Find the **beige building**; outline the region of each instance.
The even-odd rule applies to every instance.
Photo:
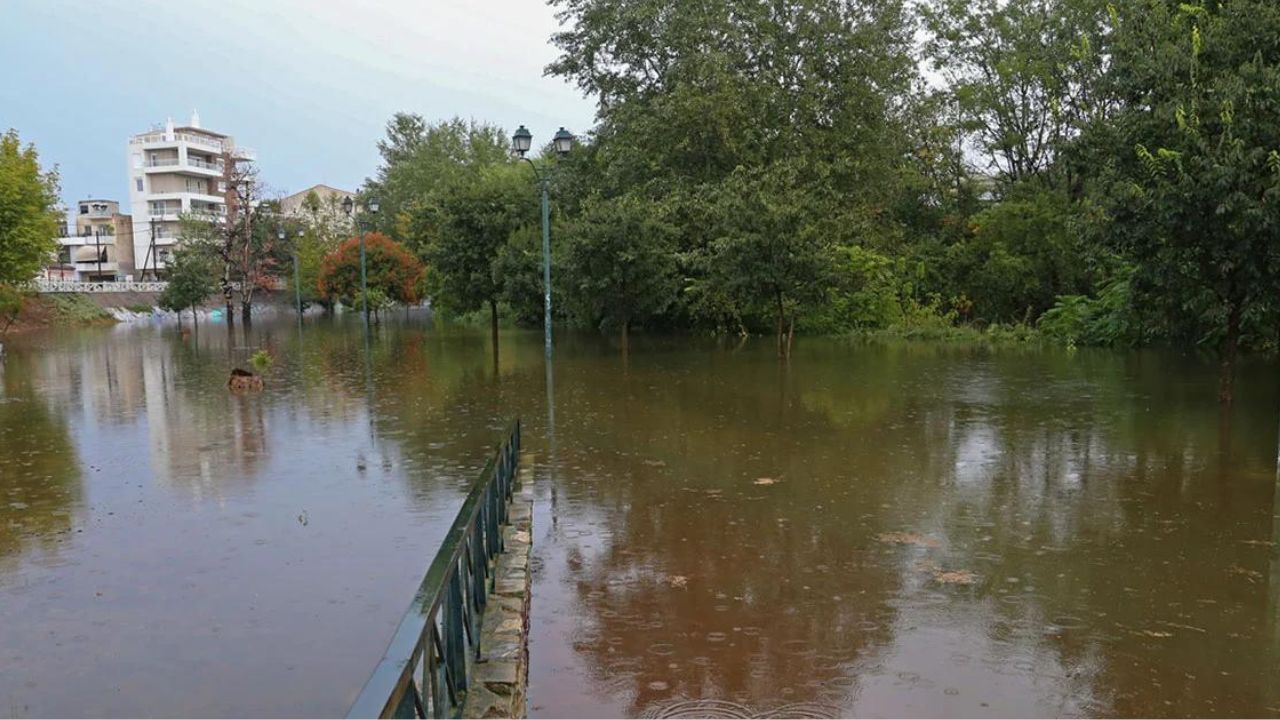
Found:
[[[228,204],[234,193],[228,186],[239,163],[253,160],[253,151],[236,145],[231,136],[202,128],[197,114],[193,114],[186,126],[176,126],[170,118],[163,127],[130,137],[127,147],[131,213],[134,219],[133,246],[137,279],[150,279],[163,276],[174,246],[179,240],[179,216],[190,214],[202,215],[216,219],[226,219]]]
[[[119,213],[119,202],[97,198],[78,201],[73,209],[74,222],[63,228],[62,236],[58,238],[59,249],[58,262],[46,270],[47,277],[87,282],[125,279],[134,274],[132,221],[130,215]]]
[[[310,212],[320,212],[344,214],[341,206],[344,199],[349,198],[356,201],[356,193],[321,184],[317,184],[311,187],[283,198],[280,202],[280,210],[282,214],[289,216],[302,216]]]

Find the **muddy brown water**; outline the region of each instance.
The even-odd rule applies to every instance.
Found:
[[[1277,518],[1278,368],[1261,360],[1244,364],[1237,406],[1221,413],[1211,364],[1172,354],[885,345],[802,339],[789,366],[780,366],[767,343],[725,344],[700,340],[636,340],[625,360],[605,339],[562,336],[549,382],[539,333],[507,332],[496,370],[485,334],[395,318],[363,342],[358,323],[308,321],[303,331],[283,317],[228,338],[225,326],[206,326],[194,337],[160,325],[10,337],[0,372],[0,716],[341,716],[375,664],[470,482],[511,415],[524,417],[526,460],[537,472],[530,690],[532,716],[1280,716],[1280,522]],[[262,394],[228,394],[225,373],[261,347],[277,357]]]

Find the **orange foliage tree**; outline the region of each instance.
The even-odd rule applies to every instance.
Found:
[[[421,261],[402,245],[377,232],[365,233],[367,283],[371,296],[376,289],[388,299],[403,303],[416,303],[419,299],[419,289],[425,270]],[[318,288],[322,297],[331,302],[340,300],[346,305],[355,307],[359,303],[360,271],[359,238],[353,237],[343,242],[323,260],[318,278]]]

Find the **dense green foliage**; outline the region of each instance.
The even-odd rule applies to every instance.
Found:
[[[55,250],[60,220],[58,210],[58,179],[56,171],[42,171],[36,150],[30,145],[23,147],[15,130],[0,135],[0,284],[22,283],[33,279]]]
[[[596,125],[568,157],[538,160],[553,192],[553,310],[570,323],[624,334],[629,327],[774,334],[786,355],[794,333],[887,332],[909,336],[948,336],[950,327],[973,327],[989,337],[1020,339],[1038,335],[1067,344],[1133,345],[1156,342],[1221,349],[1226,378],[1238,347],[1275,350],[1280,332],[1280,244],[1280,6],[1266,0],[1139,0],[1109,4],[1103,0],[838,0],[748,1],[554,0],[564,28],[551,39],[561,54],[547,69],[599,100]],[[366,191],[394,195],[400,221],[387,218],[432,266],[431,294],[442,306],[465,310],[505,304],[519,323],[541,321],[537,182],[506,159],[504,134],[489,126],[452,121],[433,126],[403,114],[390,123],[382,170]]]

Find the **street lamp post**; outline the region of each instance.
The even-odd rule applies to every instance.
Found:
[[[301,302],[300,273],[300,267],[298,255],[298,246],[304,236],[304,230],[299,229],[296,233],[293,249],[293,264],[295,287],[295,294],[297,310],[300,323],[303,315],[303,310]]]
[[[342,207],[350,219],[359,238],[360,269],[362,314],[364,323],[367,327],[369,320],[369,310],[367,300],[366,246],[364,233],[359,230],[357,217],[355,213],[356,206],[354,200],[349,196],[343,200]],[[380,208],[377,199],[370,199],[366,204],[366,211],[376,214]]]
[[[526,156],[532,144],[532,134],[524,125],[520,125],[512,137],[512,146],[515,153],[530,165],[540,186],[543,255],[544,265],[544,334],[545,352],[550,357],[552,346],[550,228],[550,175],[539,170],[536,164]],[[561,156],[567,155],[572,148],[574,136],[562,126],[553,137],[553,146],[556,153]]]
[[[301,319],[302,310],[300,293],[299,272],[299,265],[296,242],[292,249],[292,260],[295,288],[296,311]],[[280,226],[277,231],[277,238],[282,248],[287,238],[287,233],[284,227]],[[303,232],[299,231],[298,236],[300,238]]]

